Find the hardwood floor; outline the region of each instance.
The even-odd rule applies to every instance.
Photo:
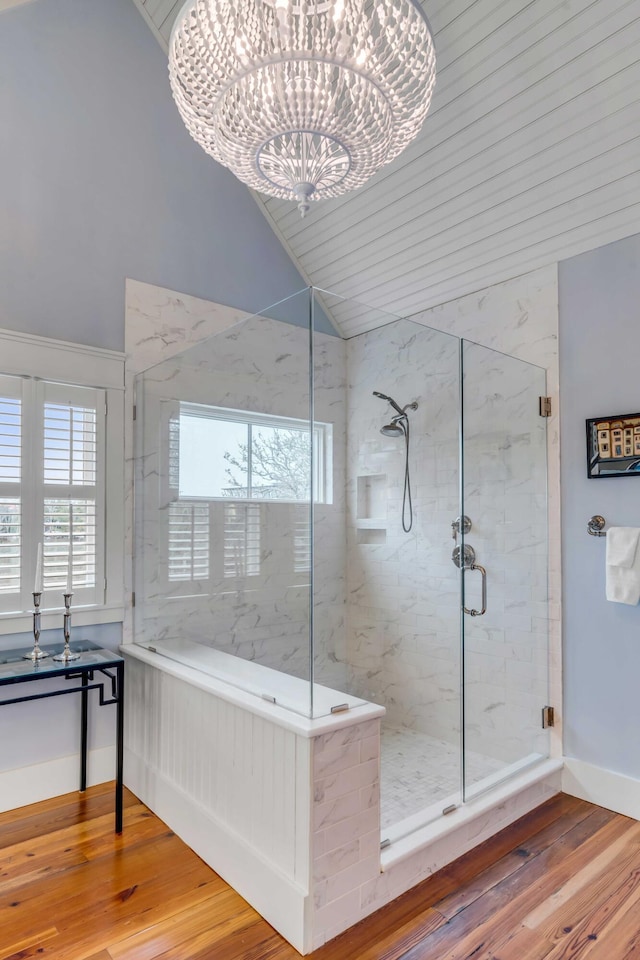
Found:
[[[0,960],[292,960],[300,955],[288,944],[136,798],[126,793],[124,836],[114,837],[111,784],[0,815]],[[634,960],[640,960],[640,823],[573,798],[560,795],[313,954],[313,960]]]

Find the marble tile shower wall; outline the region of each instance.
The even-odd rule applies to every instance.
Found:
[[[460,727],[459,575],[451,560],[451,523],[458,513],[458,340],[404,320],[349,340],[347,347],[348,375],[347,507],[348,515],[348,607],[344,657],[352,693],[385,705],[389,725],[407,727],[449,740],[458,738]],[[372,396],[373,389],[392,396],[402,405],[417,400],[419,409],[411,413],[411,465],[414,518],[413,531],[405,534],[401,525],[404,473],[404,440],[380,435],[380,428],[393,414],[386,403]]]
[[[176,400],[302,419],[308,412],[308,332],[278,321],[255,317],[239,323],[202,344],[149,370],[144,377],[143,533],[142,572],[144,599],[138,606],[137,639],[168,641],[190,639],[300,677],[309,677],[309,571],[303,559],[309,536],[308,505],[264,502],[255,505],[260,515],[259,567],[246,576],[221,576],[185,583],[171,582],[166,574],[168,549],[166,484],[169,461],[159,441],[168,418],[164,408],[177,409]],[[344,526],[345,374],[344,342],[319,334],[315,340],[316,420],[333,426],[332,456],[326,465],[332,472],[330,502],[316,505],[315,556],[315,601],[324,611],[315,628],[316,655],[328,682],[344,687],[344,674],[334,655],[336,639],[344,630],[345,588]],[[227,504],[211,502],[212,531],[221,529],[221,514]],[[221,549],[222,536],[211,536],[211,550]]]

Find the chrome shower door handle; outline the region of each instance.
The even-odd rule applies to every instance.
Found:
[[[482,581],[482,606],[481,610],[471,609],[471,610],[463,606],[464,613],[465,613],[473,617],[483,616],[486,612],[487,606],[487,578],[486,569],[479,564],[474,563],[464,568],[464,572],[467,570],[477,570],[481,573]]]

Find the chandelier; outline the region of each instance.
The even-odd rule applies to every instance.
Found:
[[[394,159],[419,133],[428,110],[435,81],[435,53],[429,25],[417,0],[188,0],[175,21],[170,41],[169,64],[172,92],[187,129],[204,150],[254,190],[276,198],[297,200],[302,217],[309,210],[310,201],[338,196],[364,184],[377,170]]]

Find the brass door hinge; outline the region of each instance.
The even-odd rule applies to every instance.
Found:
[[[547,397],[539,396],[539,416],[546,418],[552,416],[552,404],[551,397]]]
[[[553,706],[546,706],[542,708],[542,728],[544,729],[549,728],[554,726],[555,719],[554,710]]]

